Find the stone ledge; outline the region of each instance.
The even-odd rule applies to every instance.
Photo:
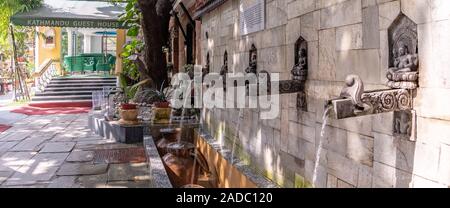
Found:
[[[219,155],[235,167],[244,175],[250,180],[255,183],[258,188],[280,188],[277,184],[263,176],[261,173],[257,173],[252,167],[246,164],[238,158],[234,157],[232,161],[232,151],[223,146],[219,143],[207,132],[203,129],[195,129],[200,138],[207,142],[213,149],[219,153]]]
[[[173,188],[168,175],[164,166],[164,164],[157,150],[156,146],[154,142],[153,137],[149,136],[145,136],[147,137],[144,137],[144,144],[145,150],[147,154],[150,171],[150,173],[152,184],[154,188]]]

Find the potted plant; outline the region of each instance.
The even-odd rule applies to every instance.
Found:
[[[122,103],[121,102],[119,112],[120,118],[119,123],[124,124],[132,125],[138,123],[138,109],[136,104],[132,103],[130,103],[130,100],[133,99],[134,95],[136,94],[137,90],[140,86],[145,84],[151,81],[147,79],[140,82],[132,86],[128,86],[125,75],[124,74],[120,74],[119,78],[121,89],[124,95],[124,99]]]
[[[172,109],[170,106],[170,101],[171,91],[167,89],[163,90],[164,83],[163,83],[160,90],[155,90],[153,97],[154,102],[153,113],[153,122],[156,123],[169,123],[171,114],[172,113]]]

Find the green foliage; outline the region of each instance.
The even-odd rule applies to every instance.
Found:
[[[139,78],[139,73],[137,67],[138,66],[134,63],[133,59],[135,59],[137,55],[138,54],[142,51],[144,46],[143,42],[137,39],[135,39],[130,42],[124,46],[124,49],[121,55],[123,59],[123,73],[128,77],[133,80],[138,80]]]
[[[140,22],[142,17],[140,12],[137,6],[137,0],[111,0],[116,3],[119,2],[126,3],[125,9],[124,13],[120,15],[120,20],[129,26],[129,28],[127,32],[127,36],[132,37],[132,41],[131,41],[124,45],[124,49],[121,55],[123,59],[123,71],[126,76],[133,80],[139,80],[139,72],[137,66],[133,60],[135,59],[138,54],[140,54],[143,49],[143,43],[138,37],[141,27]]]
[[[121,73],[119,76],[119,82],[120,86],[122,89],[125,96],[125,101],[128,102],[132,99],[133,99],[137,92],[139,88],[140,87],[146,84],[151,81],[148,79],[144,80],[131,86],[130,87],[128,81],[127,83],[127,78],[125,74]]]
[[[0,51],[8,55],[11,55],[12,45],[10,44],[9,31],[10,17],[14,14],[18,12],[26,12],[31,10],[42,5],[42,0],[0,0]],[[23,55],[23,51],[25,50],[26,41],[29,37],[28,38],[29,33],[27,33],[33,29],[31,28],[19,27],[15,27],[16,43],[18,47],[18,56]]]

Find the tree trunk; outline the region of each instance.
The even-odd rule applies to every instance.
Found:
[[[138,5],[142,14],[141,24],[143,32],[145,45],[144,50],[144,60],[146,67],[147,74],[143,74],[144,77],[149,77],[153,80],[154,84],[159,89],[162,84],[166,86],[168,85],[167,65],[163,52],[163,47],[168,43],[169,35],[169,30],[168,30],[170,18],[170,13],[172,4],[172,0],[138,0]]]

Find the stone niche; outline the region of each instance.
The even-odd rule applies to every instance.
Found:
[[[418,86],[418,73],[419,60],[418,51],[418,42],[417,25],[413,21],[403,14],[401,13],[389,28],[388,30],[389,58],[389,68],[387,74],[388,81],[386,86],[396,89],[416,89]]]
[[[257,74],[257,49],[255,45],[253,43],[249,52],[249,65],[245,70],[246,73],[252,73]]]
[[[297,93],[297,101],[296,105],[298,110],[307,111],[307,99],[306,94],[304,90],[304,86],[307,79],[308,71],[308,50],[307,41],[302,37],[300,37],[295,44],[295,64],[291,72],[293,79],[293,80],[300,81],[302,86],[302,90],[301,91]]]
[[[418,54],[419,48],[418,41],[417,24],[405,15],[402,12],[388,29],[389,59],[389,68],[387,74],[387,80],[388,78],[387,86],[394,89],[402,89],[413,90],[418,87],[419,69],[419,58]],[[403,111],[398,111],[394,112],[394,118],[393,131],[394,136],[411,140],[415,140],[415,110],[405,110]]]
[[[226,90],[226,81],[228,70],[228,53],[229,52],[225,51],[223,57],[223,64],[220,71],[220,76],[222,77],[223,85],[224,90]]]

